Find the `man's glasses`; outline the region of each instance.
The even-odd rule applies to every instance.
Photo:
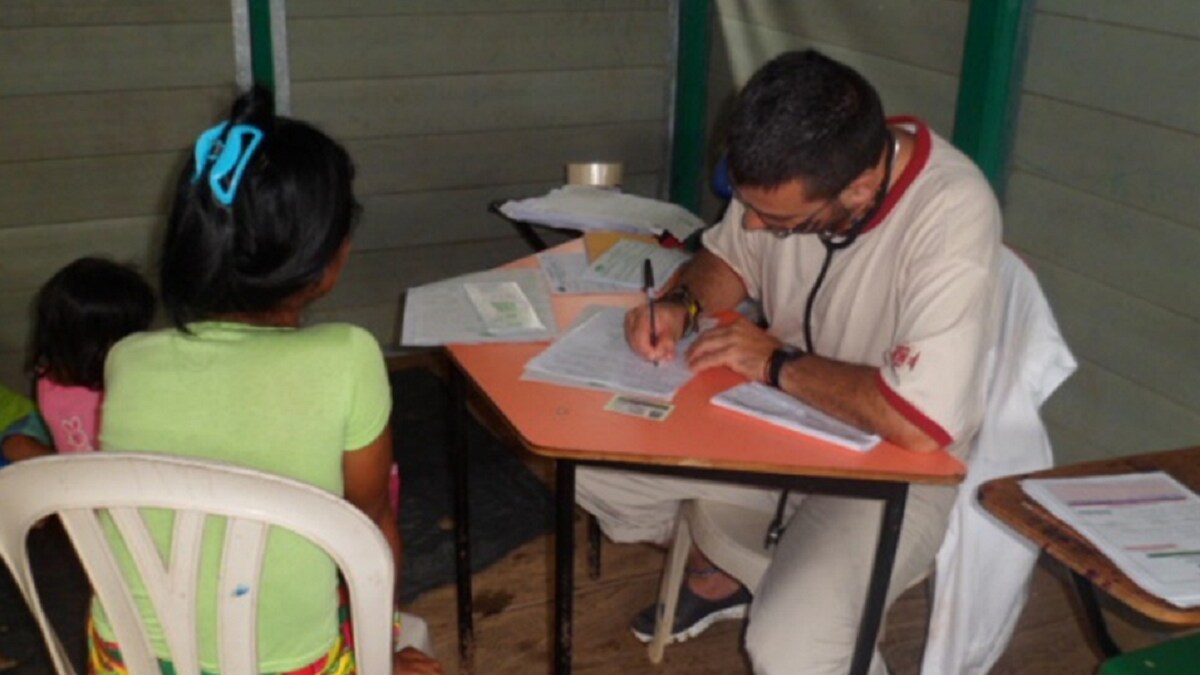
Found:
[[[823,206],[799,223],[789,228],[769,228],[768,231],[775,237],[779,239],[783,239],[796,234],[808,234],[824,228],[817,228],[820,224],[822,214],[838,201],[836,198],[830,198]]]

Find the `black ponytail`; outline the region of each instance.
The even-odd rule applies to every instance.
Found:
[[[318,283],[348,237],[360,208],[352,192],[353,166],[346,150],[319,130],[303,122],[275,115],[271,92],[257,86],[239,97],[232,105],[225,134],[242,124],[262,131],[262,139],[248,160],[228,206],[220,201],[209,184],[204,157],[197,177],[197,159],[189,161],[179,178],[160,261],[160,280],[164,305],[174,325],[184,330],[187,323],[229,313],[253,314],[274,311],[296,293]]]

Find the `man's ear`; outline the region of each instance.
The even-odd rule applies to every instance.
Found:
[[[864,171],[849,184],[839,195],[843,203],[850,205],[859,205],[868,203],[874,200],[879,187],[878,183],[881,179],[878,175],[877,167],[872,167]]]

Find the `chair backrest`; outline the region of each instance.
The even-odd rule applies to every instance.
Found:
[[[1076,368],[1075,360],[1060,333],[1051,308],[1032,270],[1012,250],[1004,249],[1001,260],[1002,316],[999,341],[992,360],[984,419],[967,459],[968,473],[951,512],[947,532],[936,557],[936,586],[930,612],[930,630],[923,659],[922,674],[980,675],[987,673],[1006,647],[1027,597],[1028,582],[1038,556],[1037,548],[985,513],[974,497],[978,486],[992,478],[1044,469],[1053,463],[1050,439],[1038,412],[1044,402]]]
[[[220,671],[224,673],[258,673],[256,624],[259,581],[269,531],[273,527],[288,529],[324,549],[341,569],[350,597],[358,672],[367,675],[390,673],[394,574],[390,548],[373,522],[343,499],[312,486],[280,476],[210,461],[143,453],[100,452],[34,459],[9,466],[0,472],[0,550],[43,633],[58,673],[75,673],[38,599],[26,544],[28,530],[45,517],[59,515],[111,623],[129,673],[159,673],[159,667],[137,607],[100,522],[100,514],[107,513],[123,537],[155,609],[177,674],[199,674],[196,607],[202,536],[207,517],[227,518],[218,592]],[[139,512],[140,508],[160,508],[175,511],[170,559],[164,562]]]

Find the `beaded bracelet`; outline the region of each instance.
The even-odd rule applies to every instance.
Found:
[[[659,298],[656,302],[673,302],[681,305],[687,310],[687,317],[683,332],[684,337],[697,330],[699,316],[703,310],[699,302],[686,284],[681,284]]]

